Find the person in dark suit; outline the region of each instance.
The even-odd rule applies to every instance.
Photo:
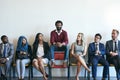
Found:
[[[7,76],[6,78],[8,72],[9,72],[12,61],[14,53],[14,48],[13,44],[9,43],[8,38],[6,35],[5,35],[1,36],[1,38],[2,43],[0,45],[0,65],[2,64],[5,66],[0,66],[0,77],[1,75],[0,79],[1,78],[0,80],[7,80]]]
[[[104,67],[103,72],[103,76],[102,80],[106,80],[108,73],[109,65],[107,61],[106,61],[104,57],[105,53],[105,48],[103,43],[100,43],[100,41],[102,37],[99,33],[95,35],[94,42],[90,43],[88,49],[88,55],[89,61],[88,59],[89,64],[92,64],[92,74],[93,80],[96,80],[97,64],[99,63],[103,65]]]
[[[50,59],[50,49],[48,43],[43,40],[43,34],[42,33],[38,33],[36,36],[35,40],[33,44],[33,64],[35,68],[43,74],[43,76],[44,80],[47,80],[48,79],[48,75],[45,71],[44,68],[44,64],[48,64],[48,63]]]
[[[117,80],[120,80],[120,40],[118,40],[119,31],[115,29],[113,29],[112,32],[112,40],[107,41],[106,44],[106,49],[107,59],[110,64],[112,63],[115,67],[116,71]]]

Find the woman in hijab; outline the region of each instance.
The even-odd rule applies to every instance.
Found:
[[[31,57],[32,52],[31,47],[28,43],[26,38],[24,36],[20,36],[18,40],[16,51],[16,62],[17,72],[19,80],[24,80],[25,69],[25,65],[30,63]]]

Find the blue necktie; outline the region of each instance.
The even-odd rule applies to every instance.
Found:
[[[5,59],[6,49],[7,48],[6,45],[4,45],[3,56]]]

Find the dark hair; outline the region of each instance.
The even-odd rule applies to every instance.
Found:
[[[4,39],[2,38],[8,37],[6,35],[2,35],[1,38],[2,41]]]
[[[33,44],[33,45],[37,45],[39,42],[39,35],[41,34],[43,37],[43,34],[42,33],[38,33],[37,32],[34,43]]]
[[[102,38],[102,37],[100,33],[98,33],[94,35],[96,36],[95,37],[99,36],[101,40]]]
[[[55,23],[56,26],[58,23],[62,23],[60,24],[63,25],[63,22],[59,20],[58,19]]]

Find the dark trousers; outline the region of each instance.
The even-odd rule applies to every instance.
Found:
[[[114,56],[115,57],[111,57],[109,60],[109,62],[113,64],[115,67],[117,79],[120,79],[120,56]]]
[[[12,60],[10,58],[10,60],[6,62],[3,66],[0,66],[0,77],[2,73],[4,75],[7,76],[8,76],[9,71],[11,67]]]
[[[95,78],[96,78],[97,67],[98,63],[102,64],[104,66],[103,73],[103,78],[107,78],[109,67],[109,65],[107,61],[101,56],[94,56],[92,59],[91,64],[92,62],[92,77]]]

